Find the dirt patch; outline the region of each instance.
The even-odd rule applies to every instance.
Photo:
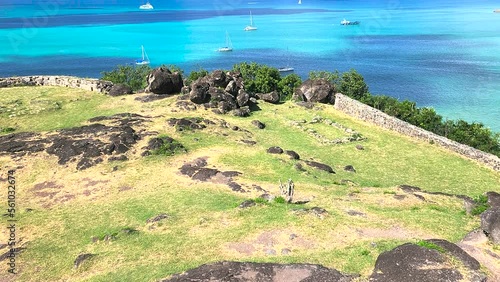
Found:
[[[265,231],[257,235],[253,240],[242,242],[233,242],[226,244],[225,249],[240,256],[249,256],[270,255],[268,254],[276,255],[278,254],[285,255],[290,252],[283,252],[283,250],[300,250],[313,249],[317,244],[316,242],[298,233],[287,230],[272,230],[268,231]]]
[[[60,185],[53,181],[46,181],[41,183],[35,184],[32,190],[34,191],[46,189],[58,188],[62,188],[65,186],[61,185]]]

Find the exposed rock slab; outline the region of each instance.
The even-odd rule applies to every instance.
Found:
[[[219,262],[211,264],[206,264],[194,269],[188,271],[182,274],[176,275],[169,279],[161,280],[163,282],[201,282],[205,281],[232,282],[317,282],[343,282],[352,281],[354,277],[343,274],[336,270],[326,268],[320,265],[306,264],[285,264],[263,263],[233,262]]]

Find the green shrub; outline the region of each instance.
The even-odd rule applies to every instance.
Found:
[[[151,66],[145,65],[136,66],[126,65],[119,65],[114,69],[108,72],[104,71],[102,73],[102,79],[110,81],[116,84],[124,84],[129,86],[135,91],[143,89],[147,86],[147,77],[152,70]]]
[[[278,198],[277,196],[274,200],[275,203],[282,204],[286,203],[286,199],[284,197],[280,196]]]
[[[205,77],[205,76],[209,74],[210,73],[206,70],[202,68],[198,69],[200,70],[195,71],[191,71],[189,75],[186,80],[187,84],[190,84],[195,81],[199,78]]]
[[[471,214],[475,216],[475,215],[479,215],[483,213],[485,211],[491,207],[487,204],[488,198],[486,195],[480,195],[472,199],[475,201],[476,205],[473,209],[472,208]]]
[[[239,71],[242,75],[243,80],[245,84],[245,90],[250,93],[268,93],[274,91],[279,91],[279,87],[278,85],[281,80],[281,76],[278,70],[275,68],[260,64],[243,62],[244,63],[237,64],[233,66],[233,71]]]
[[[290,74],[280,79],[278,86],[278,87],[281,94],[280,96],[280,100],[282,101],[286,101],[291,99],[293,95],[295,89],[301,85],[302,81],[300,77],[296,74]]]

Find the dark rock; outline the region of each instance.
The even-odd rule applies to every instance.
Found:
[[[251,207],[256,205],[255,201],[251,199],[250,200],[246,200],[239,205],[238,207],[241,208],[246,208]]]
[[[417,194],[413,194],[416,198],[422,201],[426,201],[425,197],[421,195]]]
[[[473,276],[480,278],[476,281],[485,281],[485,276],[475,269],[477,265],[472,257],[453,244],[442,240],[433,242],[429,240],[430,243],[442,246],[446,253],[441,253],[437,250],[423,247],[414,244],[408,243],[401,245],[390,251],[382,253],[377,259],[374,270],[370,278],[369,282],[388,282],[411,281],[427,282],[444,281],[454,282],[463,281],[464,277]],[[465,269],[450,267],[451,263],[449,256],[464,262]]]
[[[175,106],[180,109],[187,111],[193,111],[197,109],[197,106],[193,103],[189,101],[180,101],[176,102]]]
[[[265,124],[257,120],[254,120],[250,123],[260,129],[264,129],[265,128]]]
[[[210,84],[206,82],[199,79],[192,83],[191,87],[191,91],[189,94],[189,98],[191,102],[198,104],[202,104],[207,102],[210,98],[208,92],[210,88]]]
[[[237,130],[241,129],[237,126],[233,126],[231,129],[235,131],[239,131]]]
[[[153,217],[148,219],[146,222],[149,223],[153,223],[158,222],[164,219],[168,219],[170,216],[164,213],[160,213],[162,214],[159,214]]]
[[[234,116],[242,117],[246,117],[249,116],[251,111],[250,110],[248,106],[247,106],[236,109],[232,111],[234,112],[232,112]]]
[[[333,104],[335,99],[335,92],[334,85],[329,82],[328,80],[324,79],[317,79],[313,80],[309,79],[302,83],[302,84],[299,88],[307,102],[313,102],[328,103]]]
[[[299,171],[306,171],[303,167],[301,163],[296,163],[294,166],[295,169]]]
[[[119,96],[123,95],[132,94],[133,92],[132,88],[130,86],[123,84],[114,84],[108,93],[108,95],[113,96]]]
[[[364,213],[353,210],[349,210],[348,209],[347,214],[353,216],[357,216],[366,217],[366,213],[365,215]]]
[[[83,262],[89,259],[95,255],[90,253],[89,253],[86,253],[78,255],[74,262],[74,267],[75,269],[79,267]]]
[[[317,169],[325,171],[329,173],[335,173],[333,169],[328,165],[313,161],[306,161],[306,164]]]
[[[254,97],[250,97],[249,100],[249,102],[256,105],[257,103],[258,105],[258,100]]]
[[[495,244],[500,244],[500,207],[495,207],[487,210],[481,214],[481,228],[490,240]]]
[[[215,70],[211,73],[210,78],[211,86],[214,86],[222,88],[226,88],[229,82],[226,79],[226,74],[224,71],[220,70]]]
[[[235,182],[232,182],[232,181],[228,183],[228,185],[231,189],[232,191],[239,192],[245,192],[244,188],[243,190],[242,187],[242,186]]]
[[[229,177],[230,178],[238,176],[242,174],[241,172],[235,171],[225,171],[220,173],[226,177]]]
[[[352,165],[348,165],[344,167],[344,170],[348,172],[353,172],[355,173],[356,171]]]
[[[235,81],[229,81],[229,82],[225,88],[224,91],[234,96],[235,98],[238,93],[238,89],[237,85]]]
[[[275,146],[273,147],[268,148],[266,152],[272,154],[282,154],[284,152],[282,148]]]
[[[271,91],[273,92],[263,94],[261,93],[256,94],[256,96],[260,99],[270,103],[276,104],[279,103],[280,99],[279,93],[276,91]]]
[[[181,118],[179,119],[175,118],[171,118],[167,120],[167,122],[170,126],[174,126],[176,129],[176,131],[197,130],[203,129],[206,128],[206,124],[213,123],[210,121],[206,120],[202,118]]]
[[[108,159],[109,162],[114,161],[127,161],[128,159],[128,157],[124,155],[121,155],[117,156],[113,156],[109,158]]]
[[[240,141],[242,142],[249,145],[253,145],[257,144],[257,142],[252,140],[247,140],[244,139]]]
[[[311,102],[299,101],[301,102],[296,102],[296,105],[303,107],[307,109],[312,109],[316,106],[315,103]]]
[[[487,191],[486,195],[488,198],[487,204],[491,207],[493,208],[497,207],[500,208],[500,194],[496,192],[492,191],[488,192]]]
[[[172,73],[169,69],[162,67],[155,69],[151,72],[147,78],[148,85],[146,88],[146,92],[151,92],[155,94],[173,94],[180,93],[183,86],[183,81],[180,73],[176,72]]]
[[[242,89],[240,89],[236,97],[236,100],[239,107],[241,107],[246,106],[248,102],[250,97],[248,93]]]
[[[358,144],[357,146],[356,144],[356,149],[359,150],[364,150],[364,146]]]
[[[286,150],[284,151],[289,157],[290,155],[290,158],[295,160],[299,160],[300,158],[299,154],[294,151],[290,150]]]
[[[13,133],[4,136],[0,136],[0,152],[9,154],[16,153],[20,153],[20,155],[24,155],[28,153],[34,153],[39,152],[45,150],[46,143],[49,141],[39,139],[41,135],[34,133]]]
[[[398,188],[399,188],[405,192],[408,193],[421,192],[422,190],[421,188],[414,186],[406,185],[402,184],[404,185],[399,185]]]
[[[294,91],[294,92],[291,99],[296,102],[301,102],[305,101],[304,93],[299,89],[301,88],[296,88]]]
[[[399,200],[403,200],[407,197],[404,195],[394,195],[394,197],[393,195],[394,199]]]
[[[216,169],[206,168],[200,168],[192,177],[193,180],[207,181],[218,173],[220,172]]]
[[[263,263],[235,262],[216,262],[218,263],[206,264],[181,274],[178,274],[168,279],[161,280],[161,282],[193,282],[197,281],[202,282],[214,281],[223,282],[237,282],[241,281],[254,282],[269,282],[273,281],[280,282],[296,281],[307,282],[348,282],[353,280],[354,276],[345,275],[334,269],[329,269],[320,265],[304,264],[285,264]]]
[[[151,102],[167,98],[169,97],[168,95],[150,94],[149,95],[145,95],[137,97],[134,100],[145,103],[146,102]]]
[[[185,100],[190,98],[188,98],[189,93],[191,90],[190,86],[183,86],[181,89],[181,96],[179,96],[179,99]],[[186,82],[184,82],[184,85],[186,85]]]
[[[191,177],[201,168],[206,166],[207,164],[207,162],[205,158],[199,158],[189,163],[184,164],[180,169],[181,174]]]
[[[464,265],[466,267],[473,270],[479,270],[481,266],[479,262],[474,258],[472,257],[458,246],[445,240],[439,239],[432,239],[428,240],[425,240],[439,246],[445,249],[447,253],[460,260]]]
[[[314,207],[309,210],[315,215],[321,218],[322,218],[329,213],[323,208],[319,207]]]

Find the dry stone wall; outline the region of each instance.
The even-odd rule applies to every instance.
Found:
[[[334,107],[338,110],[358,119],[372,123],[383,128],[389,129],[410,137],[429,142],[432,142],[457,153],[466,157],[480,162],[496,171],[500,171],[500,159],[496,156],[457,142],[451,140],[400,120],[385,113],[337,92]]]
[[[0,78],[0,88],[4,87],[25,86],[58,86],[76,88],[80,88],[85,90],[98,92],[102,93],[106,93],[110,90],[114,83],[108,81],[90,78],[82,78],[70,76],[21,76],[17,77]]]

